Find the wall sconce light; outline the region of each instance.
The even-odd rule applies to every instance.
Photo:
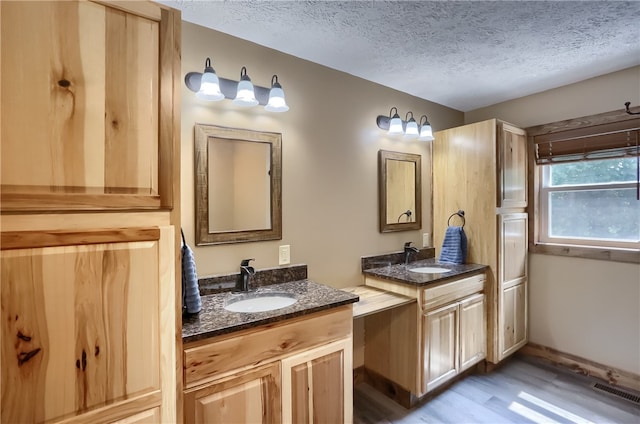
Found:
[[[246,67],[242,67],[240,73],[240,80],[236,81],[223,78],[217,76],[211,64],[210,57],[205,60],[205,68],[203,73],[195,72],[190,72],[185,75],[185,84],[192,91],[196,93],[196,97],[208,101],[217,101],[225,99],[232,99],[233,103],[238,105],[247,107],[254,106],[259,104],[265,106],[265,110],[272,112],[284,112],[290,110],[285,100],[284,92],[276,74],[272,78],[271,88],[264,87],[253,85],[247,73]]]
[[[403,134],[408,139],[416,139],[423,141],[431,141],[434,139],[431,126],[426,115],[422,115],[419,124],[416,122],[411,111],[407,112],[404,122],[400,117],[396,107],[392,107],[389,113],[389,116],[379,115],[376,119],[377,126],[381,129],[387,130],[389,135],[398,135]]]

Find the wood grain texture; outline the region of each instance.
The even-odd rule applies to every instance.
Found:
[[[482,292],[485,288],[486,277],[483,273],[477,275],[448,282],[437,285],[431,286],[423,290],[421,307],[426,310],[429,310],[455,301],[478,292]]]
[[[176,333],[181,335],[181,327],[176,328],[176,320],[178,315],[181,319],[182,314],[177,312],[182,310],[176,307],[176,295],[181,303],[181,293],[176,294],[176,290],[180,290],[181,286],[178,282],[182,280],[176,277],[176,265],[181,272],[181,263],[176,264],[176,255],[180,255],[180,250],[176,245],[180,236],[173,225],[160,227],[161,239],[158,252],[158,292],[159,336],[160,356],[159,360],[160,374],[160,385],[162,393],[162,404],[159,412],[160,416],[159,422],[178,422],[178,413],[176,399],[179,389],[182,394],[182,373],[176,370],[175,363],[183,356],[178,354],[181,350],[181,344],[176,346]]]
[[[56,424],[75,424],[98,423],[111,423],[132,418],[158,408],[162,401],[159,389],[151,392],[129,396],[127,398],[112,404],[109,404],[86,411],[84,411],[80,414],[70,414],[61,419],[55,421]]]
[[[38,231],[7,231],[0,233],[0,249],[4,250],[78,245],[83,244],[93,244],[159,240],[160,236],[160,230],[156,227],[150,227],[148,228],[120,228],[98,229],[89,231],[83,230],[70,231],[66,230]]]
[[[266,362],[270,362],[301,350],[352,335],[352,309],[350,304],[329,311],[321,312],[282,322],[262,326],[252,329],[185,345],[184,350],[185,378],[185,387],[190,388],[232,372]]]
[[[410,410],[401,407],[366,384],[356,386],[354,398],[354,424],[394,423],[411,424],[424,422],[445,423],[513,423],[538,422],[564,422],[585,423],[589,422],[636,423],[640,418],[640,410],[636,404],[592,389],[590,385],[598,379],[574,374],[561,367],[552,365],[547,361],[518,354],[510,358],[490,373],[476,373],[459,380],[420,403]]]
[[[501,358],[505,358],[522,347],[527,343],[528,333],[528,283],[525,281],[516,285],[504,289],[502,293],[502,297],[500,314],[501,318],[500,323],[501,324],[500,351]]]
[[[77,411],[86,411],[137,394],[159,390],[158,301],[158,241],[150,241],[9,250],[2,251],[2,315],[11,318],[2,322],[2,422],[31,422],[60,418]]]
[[[359,318],[409,303],[415,302],[416,298],[411,298],[371,287],[361,286],[342,288],[341,290],[349,292],[359,296],[359,301],[353,305],[353,318]]]
[[[483,294],[476,294],[461,301],[459,305],[460,323],[460,328],[459,332],[460,340],[459,372],[466,370],[486,357],[486,330],[487,326],[486,313],[486,296]]]
[[[499,231],[498,235],[499,245],[499,265],[498,278],[499,286],[504,289],[512,285],[523,281],[527,278],[528,272],[527,252],[528,246],[527,240],[528,216],[526,213],[507,213],[498,215],[498,221]]]
[[[422,228],[422,200],[421,155],[380,150],[378,154],[378,181],[379,213],[379,232],[387,232],[413,230]],[[388,160],[395,161],[401,161],[415,163],[414,174],[415,181],[414,183],[415,191],[414,195],[415,199],[415,207],[413,221],[397,223],[397,216],[389,216],[395,213],[388,210],[388,197],[393,195],[387,192],[388,178],[389,180],[387,165]],[[402,189],[398,187],[398,190],[405,190],[406,186]],[[403,212],[407,210],[405,207]]]
[[[458,370],[459,354],[459,313],[458,304],[456,303],[441,308],[429,311],[424,314],[422,330],[423,352],[423,380],[421,393],[425,393],[435,388],[456,375]]]
[[[195,165],[196,169],[195,182],[196,212],[196,245],[202,245],[271,240],[277,240],[282,239],[282,137],[280,133],[263,132],[201,124],[196,123],[195,128]],[[210,138],[263,142],[271,144],[271,152],[270,187],[271,223],[270,228],[255,230],[215,232],[210,232],[209,215],[209,190],[207,181],[210,177],[208,157],[208,147]]]
[[[353,388],[352,377],[352,338],[347,338],[283,359],[282,368],[283,423],[352,423],[352,392]]]
[[[465,211],[466,224],[464,229],[468,239],[468,249],[467,262],[485,264],[489,266],[486,285],[488,327],[487,332],[487,360],[497,364],[503,357],[500,345],[503,333],[500,321],[500,311],[504,310],[500,274],[499,223],[497,213],[522,212],[526,204],[522,200],[523,195],[527,201],[525,169],[519,169],[527,163],[523,131],[507,123],[493,119],[434,133],[434,152],[434,246],[440,246],[443,240],[449,214],[461,209]],[[523,257],[516,258],[516,267],[526,261],[526,249]]]
[[[37,2],[3,2],[1,31],[2,94],[0,113],[2,121],[2,211],[36,211],[111,209],[155,209],[172,206],[173,171],[175,128],[179,123],[179,105],[173,106],[174,84],[179,78],[179,28],[168,28],[156,19],[163,13],[180,22],[179,13],[149,2],[121,2],[117,4],[86,2]],[[166,38],[167,29],[172,30],[170,46],[161,45],[161,39]],[[159,73],[160,55],[163,59],[162,66],[171,63],[170,72]],[[24,55],[23,51],[32,51],[34,45],[39,49],[38,54]]]
[[[523,208],[527,206],[527,142],[526,133],[524,130],[502,122],[498,122],[498,128],[497,132],[498,140],[498,181],[497,206],[501,208]]]
[[[122,419],[113,422],[113,424],[149,424],[161,422],[160,408],[156,407]]]
[[[412,303],[367,316],[365,320],[365,367],[368,371],[372,371],[380,376],[393,381],[401,387],[410,392],[415,393],[420,393],[420,383],[422,365],[419,358],[420,346],[421,341],[419,337],[420,325],[420,313],[416,303]]]
[[[189,423],[217,423],[221,424],[236,423],[275,424],[281,422],[281,374],[279,362],[274,362],[254,369],[242,372],[214,382],[204,387],[189,390],[185,393],[184,422]]]
[[[537,344],[529,342],[519,352],[519,354],[543,359],[557,365],[561,366],[578,374],[595,377],[604,381],[612,385],[631,389],[640,392],[640,375],[612,367],[574,355]]]

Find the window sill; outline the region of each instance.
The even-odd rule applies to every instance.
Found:
[[[535,244],[529,243],[529,252],[532,253],[583,258],[588,259],[612,261],[617,262],[636,263],[640,264],[640,250],[636,249],[609,248],[601,247],[594,247],[571,245],[550,244],[536,243]]]

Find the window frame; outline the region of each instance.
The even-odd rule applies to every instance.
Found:
[[[526,129],[528,141],[528,154],[529,184],[528,188],[530,201],[527,208],[529,216],[529,252],[560,256],[578,257],[591,259],[635,263],[640,263],[640,247],[623,247],[612,245],[616,243],[599,242],[595,245],[579,244],[573,239],[545,238],[542,232],[542,225],[546,225],[546,211],[542,208],[547,206],[546,201],[541,198],[543,193],[549,192],[541,190],[542,185],[543,169],[548,167],[536,164],[535,155],[535,137],[539,135],[546,135],[571,129],[582,128],[622,121],[637,119],[637,116],[627,114],[624,109],[600,114],[530,127]],[[566,185],[552,188],[560,190],[578,186]],[[618,183],[618,185],[629,187],[635,187],[635,183]],[[590,187],[599,186],[604,186],[601,184],[591,184]],[[603,185],[608,187],[615,187],[612,183]],[[631,110],[640,111],[640,106]]]

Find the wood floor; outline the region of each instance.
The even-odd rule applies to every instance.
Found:
[[[546,363],[534,358],[516,356],[490,374],[476,374],[468,376],[452,385],[449,389],[411,410],[401,407],[366,384],[356,385],[354,396],[354,424],[404,423],[559,423],[566,424],[601,423],[640,423],[640,405],[594,389],[590,386],[595,380]]]

